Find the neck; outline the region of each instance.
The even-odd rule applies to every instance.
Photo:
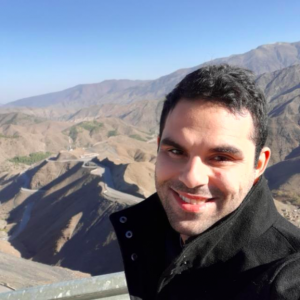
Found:
[[[182,234],[180,234],[180,237],[183,244],[185,244],[186,240],[190,237]]]

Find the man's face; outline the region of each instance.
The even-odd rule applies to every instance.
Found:
[[[259,175],[254,167],[255,145],[251,137],[253,133],[253,121],[249,112],[245,111],[241,114],[233,114],[223,107],[218,105],[204,102],[200,100],[189,101],[182,99],[168,116],[162,135],[159,140],[160,144],[157,158],[155,175],[157,191],[172,227],[179,232],[184,240],[188,237],[199,234],[236,209],[241,203]]]

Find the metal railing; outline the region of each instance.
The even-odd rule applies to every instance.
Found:
[[[115,300],[126,300],[130,299],[128,293],[124,272],[98,276],[70,281],[57,283],[46,285],[33,287],[9,292],[0,293],[0,300],[50,300],[54,299],[67,300],[96,300],[100,299]]]

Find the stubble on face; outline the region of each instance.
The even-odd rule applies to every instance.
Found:
[[[155,171],[155,180],[157,192],[172,227],[183,236],[194,236],[202,233],[238,208],[252,187],[256,178],[254,164],[255,145],[250,137],[253,130],[253,123],[251,115],[247,112],[242,115],[235,115],[222,107],[199,101],[192,102],[181,100],[167,118],[164,130],[161,138]],[[197,211],[183,209],[177,192],[175,191],[189,194],[208,199],[207,205]],[[235,148],[239,151],[230,151]]]
[[[182,182],[175,180],[170,180],[163,182],[159,182],[155,174],[155,179],[156,189],[167,216],[170,224],[174,230],[181,234],[182,237],[189,237],[198,235],[207,230],[219,221],[237,209],[241,203],[241,199],[245,198],[253,185],[253,178],[248,178],[248,179],[240,190],[238,194],[233,195],[229,198],[225,196],[224,192],[216,188],[200,187],[191,189],[185,186]],[[172,197],[171,190],[183,192],[196,195],[207,198],[214,198],[216,201],[216,209],[209,214],[207,212],[191,213],[176,209],[176,205]]]

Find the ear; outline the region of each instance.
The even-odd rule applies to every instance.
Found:
[[[264,172],[267,167],[271,155],[271,151],[270,148],[266,147],[263,147],[259,156],[259,158],[257,164],[255,168],[255,181],[256,183],[259,178]]]

